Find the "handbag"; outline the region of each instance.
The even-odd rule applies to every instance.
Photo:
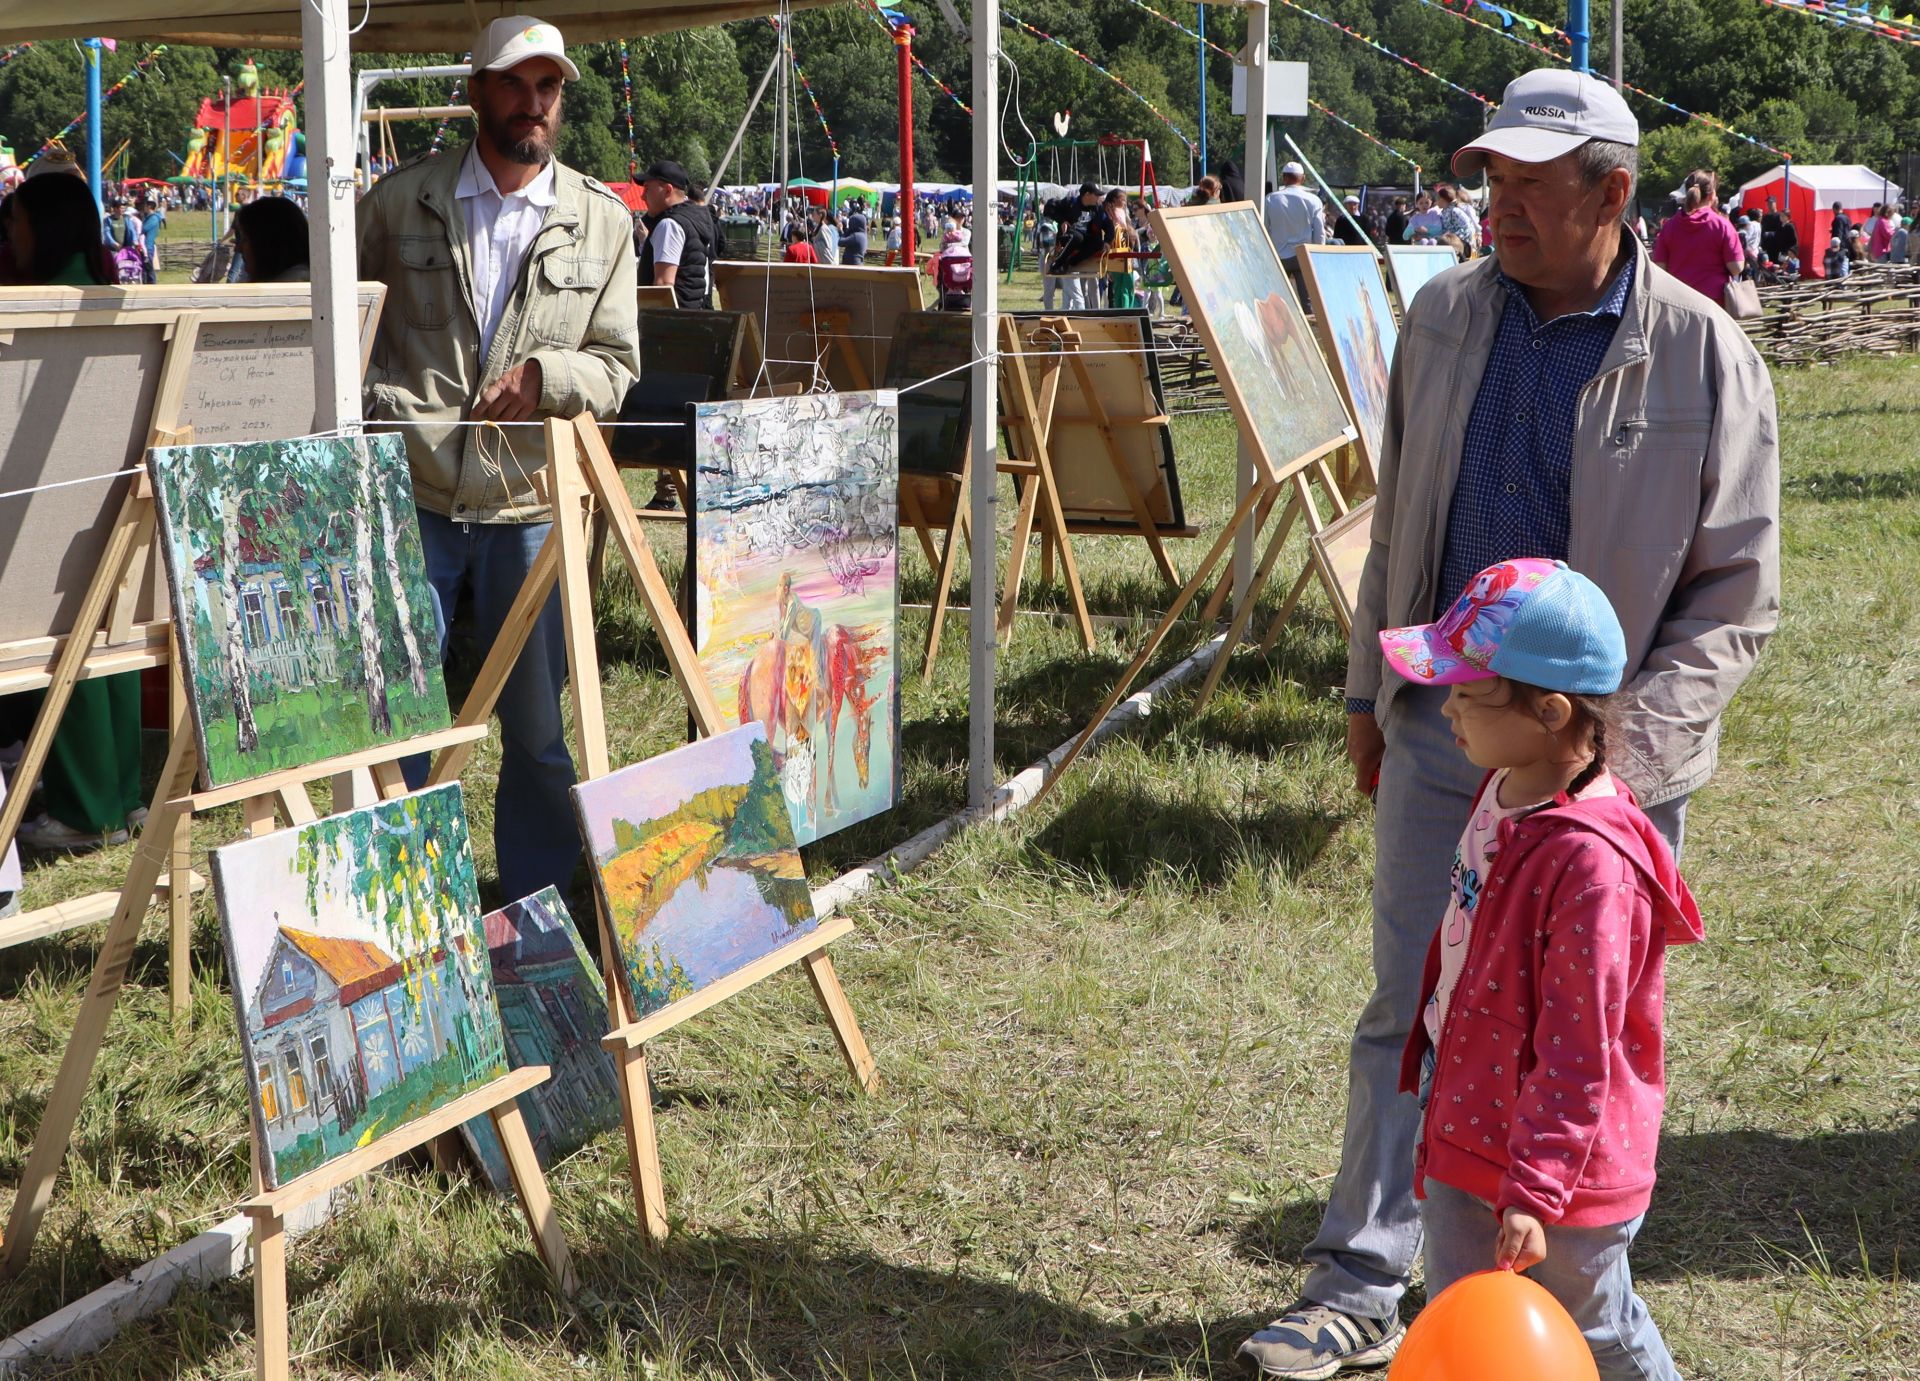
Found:
[[[1747,278],[1729,277],[1723,291],[1723,305],[1728,314],[1736,320],[1748,320],[1760,318],[1764,313],[1757,284]]]

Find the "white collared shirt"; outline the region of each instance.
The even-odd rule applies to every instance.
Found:
[[[493,338],[528,251],[556,197],[554,166],[551,159],[525,188],[518,192],[502,194],[474,145],[468,149],[455,191],[466,223],[474,309],[480,328],[482,362],[490,355]]]

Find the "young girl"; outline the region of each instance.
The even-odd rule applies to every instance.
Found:
[[[1452,688],[1444,711],[1467,758],[1488,772],[1455,856],[1453,896],[1428,955],[1421,1005],[1403,1060],[1402,1090],[1420,1093],[1424,1112],[1414,1171],[1426,1240],[1426,1285],[1430,1299],[1462,1276],[1491,1268],[1524,1270],[1553,1294],[1582,1328],[1603,1379],[1678,1381],[1674,1363],[1632,1282],[1626,1255],[1650,1203],[1664,1095],[1662,1012],[1665,947],[1700,939],[1700,916],[1668,847],[1606,763],[1610,695],[1620,688],[1627,656],[1618,620],[1600,589],[1562,563],[1527,558],[1489,568],[1436,624],[1383,631],[1379,638],[1392,666],[1407,678]]]

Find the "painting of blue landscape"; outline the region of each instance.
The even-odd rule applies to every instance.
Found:
[[[600,972],[576,933],[564,901],[553,887],[488,914],[482,919],[510,1068],[544,1065],[552,1071],[548,1081],[520,1096],[519,1103],[535,1152],[543,1168],[579,1149],[604,1131],[619,1125],[621,1113],[614,1057],[599,1043],[610,1029],[606,992]],[[503,1193],[513,1190],[504,1154],[489,1116],[464,1123],[462,1133],[493,1187]]]
[[[762,725],[756,722],[573,787],[573,799],[592,860],[595,884],[620,948],[620,972],[636,1016],[648,1016],[761,958],[815,927],[815,916],[777,766]]]

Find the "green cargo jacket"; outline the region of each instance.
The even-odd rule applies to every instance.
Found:
[[[1580,394],[1573,429],[1569,565],[1594,581],[1610,599],[1625,632],[1628,672],[1619,741],[1609,735],[1609,761],[1648,806],[1702,787],[1716,765],[1720,717],[1776,627],[1779,609],[1779,453],[1774,392],[1767,367],[1732,317],[1652,263],[1635,240],[1636,278],[1624,315],[1597,373]],[[1403,681],[1387,667],[1377,637],[1382,629],[1433,620],[1458,593],[1436,589],[1468,419],[1489,359],[1505,299],[1493,258],[1446,270],[1422,288],[1406,315],[1391,375],[1387,422],[1371,538],[1351,630],[1346,695],[1372,700],[1391,745],[1392,702]]]
[[[391,423],[406,439],[418,505],[463,523],[542,522],[550,516],[529,478],[547,463],[542,428],[516,426],[500,431],[447,425],[465,419],[483,388],[526,359],[539,362],[542,381],[538,415],[569,417],[586,410],[611,421],[639,372],[636,277],[630,214],[617,195],[592,178],[556,163],[555,200],[532,243],[499,324],[489,359],[480,359],[480,328],[474,311],[466,226],[455,192],[465,150],[420,159],[383,177],[358,205],[360,278],[386,283],[387,295],[365,384],[365,415],[370,423]]]

